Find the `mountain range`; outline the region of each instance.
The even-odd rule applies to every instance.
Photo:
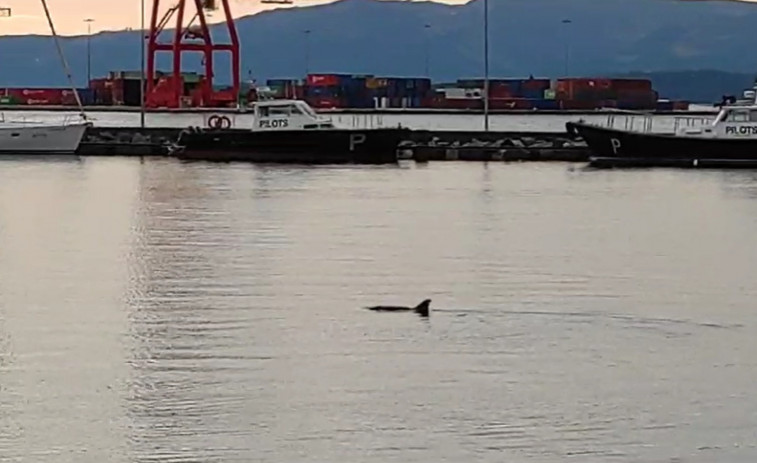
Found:
[[[757,21],[757,4],[740,2],[665,0],[489,0],[490,73],[492,77],[533,76],[537,77],[641,75],[652,78],[663,97],[708,101],[751,85],[757,69],[756,35],[751,32]],[[337,72],[400,76],[426,76],[426,70],[436,82],[483,76],[483,46],[484,0],[473,0],[463,5],[393,0],[341,0],[331,4],[274,10],[238,19],[237,26],[242,42],[242,73],[260,80],[268,78],[301,78],[307,71],[319,73]],[[68,83],[51,36],[0,36],[0,87],[64,86]],[[140,34],[137,30],[99,33],[91,37],[91,76],[102,77],[112,70],[138,70],[140,66]],[[77,86],[84,86],[87,80],[87,36],[61,37],[62,46]],[[217,79],[228,82],[228,58],[218,55]],[[185,58],[185,70],[199,70],[199,56]],[[217,39],[224,40],[223,26],[215,25],[212,32]],[[160,64],[168,70],[168,56],[161,56]]]

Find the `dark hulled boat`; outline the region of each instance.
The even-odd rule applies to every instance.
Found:
[[[225,128],[222,123],[217,127],[205,129],[189,129],[182,132],[172,153],[178,159],[229,162],[319,164],[384,164],[397,162],[400,143],[409,137],[411,130],[404,128],[384,128],[361,130],[337,128],[327,119],[316,114],[305,102],[298,100],[274,100],[254,103],[254,126],[248,129]]]
[[[646,130],[624,130],[582,122],[568,122],[565,127],[569,133],[580,136],[587,144],[592,153],[590,157],[590,165],[597,167],[652,167],[656,166],[673,167],[757,167],[757,105],[739,106],[723,107],[711,123],[696,127],[689,124],[682,124],[680,129],[676,128],[672,133],[655,133],[650,130],[651,124],[644,124]]]

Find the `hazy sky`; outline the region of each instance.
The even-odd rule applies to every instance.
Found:
[[[87,27],[83,20],[90,17],[96,21],[91,24],[93,32],[101,30],[119,30],[129,28],[139,29],[141,0],[47,0],[56,29],[59,34],[71,35],[86,33]],[[41,0],[0,0],[0,6],[12,8],[12,18],[0,18],[0,35],[36,33],[49,34],[49,27],[45,18]],[[260,11],[264,7],[281,7],[281,5],[263,5],[257,0],[232,0],[231,7],[235,15],[239,16]],[[326,3],[332,0],[294,0],[294,6],[309,6]],[[145,20],[148,25],[153,0],[145,0],[146,9]],[[177,0],[161,0],[161,7],[167,8]],[[447,3],[457,4],[466,2],[466,0],[438,0]]]

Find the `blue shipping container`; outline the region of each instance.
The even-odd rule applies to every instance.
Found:
[[[544,92],[543,90],[535,89],[523,89],[521,88],[519,92],[515,96],[519,96],[523,98],[532,99],[536,100],[543,98]]]
[[[534,108],[544,110],[555,110],[560,109],[560,103],[558,100],[540,99],[531,99],[531,103]]]
[[[340,88],[332,86],[309,86],[306,90],[306,95],[310,97],[339,97],[341,94]]]
[[[81,89],[77,89],[77,92],[82,105],[95,105],[95,90],[92,88],[83,88]]]

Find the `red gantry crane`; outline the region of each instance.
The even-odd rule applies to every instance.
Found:
[[[235,23],[230,11],[229,0],[181,0],[173,6],[159,20],[160,0],[154,0],[149,33],[148,37],[145,105],[151,108],[160,107],[177,108],[183,106],[184,88],[184,81],[181,70],[182,54],[186,52],[202,52],[205,69],[205,77],[200,81],[193,105],[206,107],[235,106],[240,92],[240,45]],[[215,92],[213,85],[214,69],[214,54],[217,50],[231,53],[232,77],[232,85],[230,89]],[[208,26],[206,12],[217,10],[220,5],[223,9],[230,43],[214,43]],[[172,52],[172,71],[170,75],[156,79],[156,56],[158,52]],[[172,43],[159,43],[160,36],[173,16],[177,17]],[[191,11],[195,12],[191,20],[185,23],[184,18]]]
[[[148,36],[145,105],[150,108],[161,107],[177,108],[182,106],[182,100],[184,96],[184,81],[181,70],[183,52],[199,52],[203,54],[203,61],[205,68],[205,77],[201,81],[191,105],[205,107],[236,106],[240,90],[240,43],[235,23],[229,5],[229,0],[180,0],[159,19],[160,0],[154,0],[150,28]],[[213,82],[214,72],[214,62],[213,55],[217,50],[231,53],[232,85],[230,89],[218,91],[214,90]],[[230,43],[214,43],[207,22],[208,12],[218,10],[220,6],[223,10]],[[156,75],[156,54],[161,51],[172,53],[173,62],[171,74],[158,79]],[[174,14],[177,18],[172,43],[162,43],[158,40]],[[294,0],[260,0],[265,4],[292,4]],[[184,19],[188,12],[195,11],[192,19],[185,24]]]

